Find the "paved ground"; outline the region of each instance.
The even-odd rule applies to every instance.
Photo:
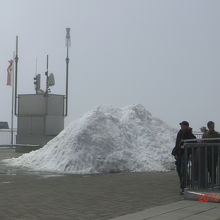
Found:
[[[183,219],[190,220],[220,220],[220,203],[215,203],[183,200],[183,197],[179,195],[178,180],[175,171],[164,173],[157,172],[153,173],[122,173],[95,175],[60,175],[52,173],[40,172],[35,172],[7,167],[0,162],[0,220],[92,220],[145,220],[149,219],[156,220],[179,220]],[[0,149],[0,159],[8,158],[18,156],[12,149]]]
[[[183,220],[181,219],[188,220],[220,220],[220,203],[212,203],[193,201],[184,200],[178,202],[151,208],[145,210],[137,213],[126,215],[112,219],[110,220],[149,220],[147,219],[154,220]]]
[[[130,213],[138,212],[147,208],[179,201],[183,199],[179,194],[178,181],[175,171],[164,173],[121,173],[98,175],[59,175],[48,173],[35,173],[24,170],[9,168],[0,163],[0,220],[18,219],[27,220],[37,219],[42,220],[63,220],[67,219],[74,220],[105,220]],[[12,150],[4,149],[0,149],[0,159],[16,156]]]

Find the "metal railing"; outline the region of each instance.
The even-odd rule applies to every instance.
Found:
[[[215,139],[186,140],[184,144],[184,184],[186,188],[197,190],[198,189],[213,189],[220,190],[220,138]]]

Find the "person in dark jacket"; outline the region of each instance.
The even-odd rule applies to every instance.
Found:
[[[175,165],[176,163],[176,168],[180,181],[181,194],[183,194],[185,186],[184,179],[185,173],[186,175],[185,163],[188,158],[185,158],[184,153],[184,140],[191,139],[196,139],[192,132],[192,128],[189,127],[189,123],[186,121],[184,121],[180,123],[181,128],[177,135],[176,142],[176,144],[173,150],[172,149],[172,154],[175,158],[176,160]]]
[[[216,146],[212,149],[213,148],[208,148],[207,155],[207,160],[208,170],[211,180],[215,185],[216,183],[216,172],[218,161],[218,147]],[[203,135],[203,139],[215,139],[213,140],[207,140],[204,142],[211,143],[220,143],[220,140],[217,138],[220,138],[220,133],[216,131],[215,130],[215,124],[213,121],[209,121],[207,124],[208,129]],[[212,156],[212,150],[214,151]]]

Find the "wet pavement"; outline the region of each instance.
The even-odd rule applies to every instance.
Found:
[[[6,219],[33,220],[37,219],[48,220],[63,220],[67,219],[82,220],[105,220],[140,211],[144,209],[167,204],[182,200],[184,198],[179,195],[178,179],[175,171],[168,172],[134,173],[119,173],[92,175],[63,175],[55,173],[39,172],[33,172],[29,170],[8,167],[1,163],[0,164],[0,220]],[[0,160],[21,155],[15,154],[14,149],[0,149]]]
[[[126,215],[112,219],[110,220],[165,220],[216,220],[220,220],[220,203],[201,202],[195,201],[183,200],[177,202],[165,205],[153,207],[133,214]]]

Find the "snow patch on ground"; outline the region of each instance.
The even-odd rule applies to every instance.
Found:
[[[176,130],[170,127],[160,119],[154,117],[141,104],[135,104],[120,108],[106,105],[101,105],[93,109],[77,120],[74,121],[56,137],[39,150],[28,153],[16,158],[4,160],[8,165],[30,168],[34,170],[45,171],[52,171],[64,173],[81,174],[107,173],[112,172],[127,172],[164,171],[168,170],[173,161],[171,154],[175,139],[176,134]]]

